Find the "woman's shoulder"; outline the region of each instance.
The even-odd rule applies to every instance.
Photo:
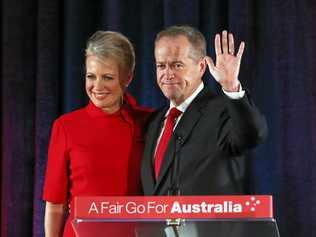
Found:
[[[146,124],[147,124],[151,117],[154,112],[154,110],[150,108],[142,107],[144,106],[137,106],[130,107],[130,113],[134,120],[143,125]]]
[[[127,93],[125,93],[124,96],[124,100],[133,113],[134,115],[141,116],[150,116],[153,112],[154,110],[150,108],[138,105],[135,99],[131,94]]]
[[[154,114],[155,110],[151,108],[146,107],[138,105],[133,107],[132,106],[132,110],[135,115],[142,116],[150,116],[153,112]]]
[[[84,108],[82,108],[76,109],[70,112],[65,113],[59,116],[54,122],[56,123],[60,123],[64,124],[73,123],[73,122],[83,120],[81,119],[87,115],[85,106]]]

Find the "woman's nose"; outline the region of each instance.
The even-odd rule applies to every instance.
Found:
[[[97,78],[97,80],[95,80],[94,88],[95,87],[97,89],[103,89],[104,85],[102,84],[104,84],[101,78]]]

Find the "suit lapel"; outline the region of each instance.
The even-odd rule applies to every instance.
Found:
[[[154,193],[156,193],[164,178],[168,174],[168,170],[173,162],[174,156],[176,139],[179,137],[181,140],[180,145],[184,144],[188,138],[193,129],[200,119],[203,114],[202,109],[206,102],[207,102],[207,98],[210,94],[206,86],[198,95],[184,113],[175,130],[174,131],[167,148],[160,172],[157,182],[155,186]]]
[[[157,114],[157,115],[151,123],[151,124],[148,131],[146,145],[145,147],[143,159],[146,175],[145,174],[146,179],[144,181],[143,179],[144,185],[147,189],[152,190],[148,193],[152,193],[153,190],[156,182],[155,179],[154,168],[153,161],[156,144],[164,120],[164,116],[168,108],[169,107],[167,107]]]

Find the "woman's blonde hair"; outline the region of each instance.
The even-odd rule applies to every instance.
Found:
[[[120,70],[126,73],[133,73],[135,66],[135,53],[134,48],[129,39],[122,34],[117,32],[111,31],[97,31],[88,39],[86,48],[85,53],[86,51],[86,56],[94,55],[102,59],[114,59],[119,65]]]

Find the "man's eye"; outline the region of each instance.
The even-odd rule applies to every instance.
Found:
[[[176,69],[182,68],[182,64],[178,63],[176,63],[175,66]]]
[[[165,67],[166,66],[162,64],[158,64],[157,63],[156,68],[160,69],[164,69]]]
[[[95,77],[94,75],[87,74],[86,76],[86,80],[87,79],[91,80],[96,78]]]

